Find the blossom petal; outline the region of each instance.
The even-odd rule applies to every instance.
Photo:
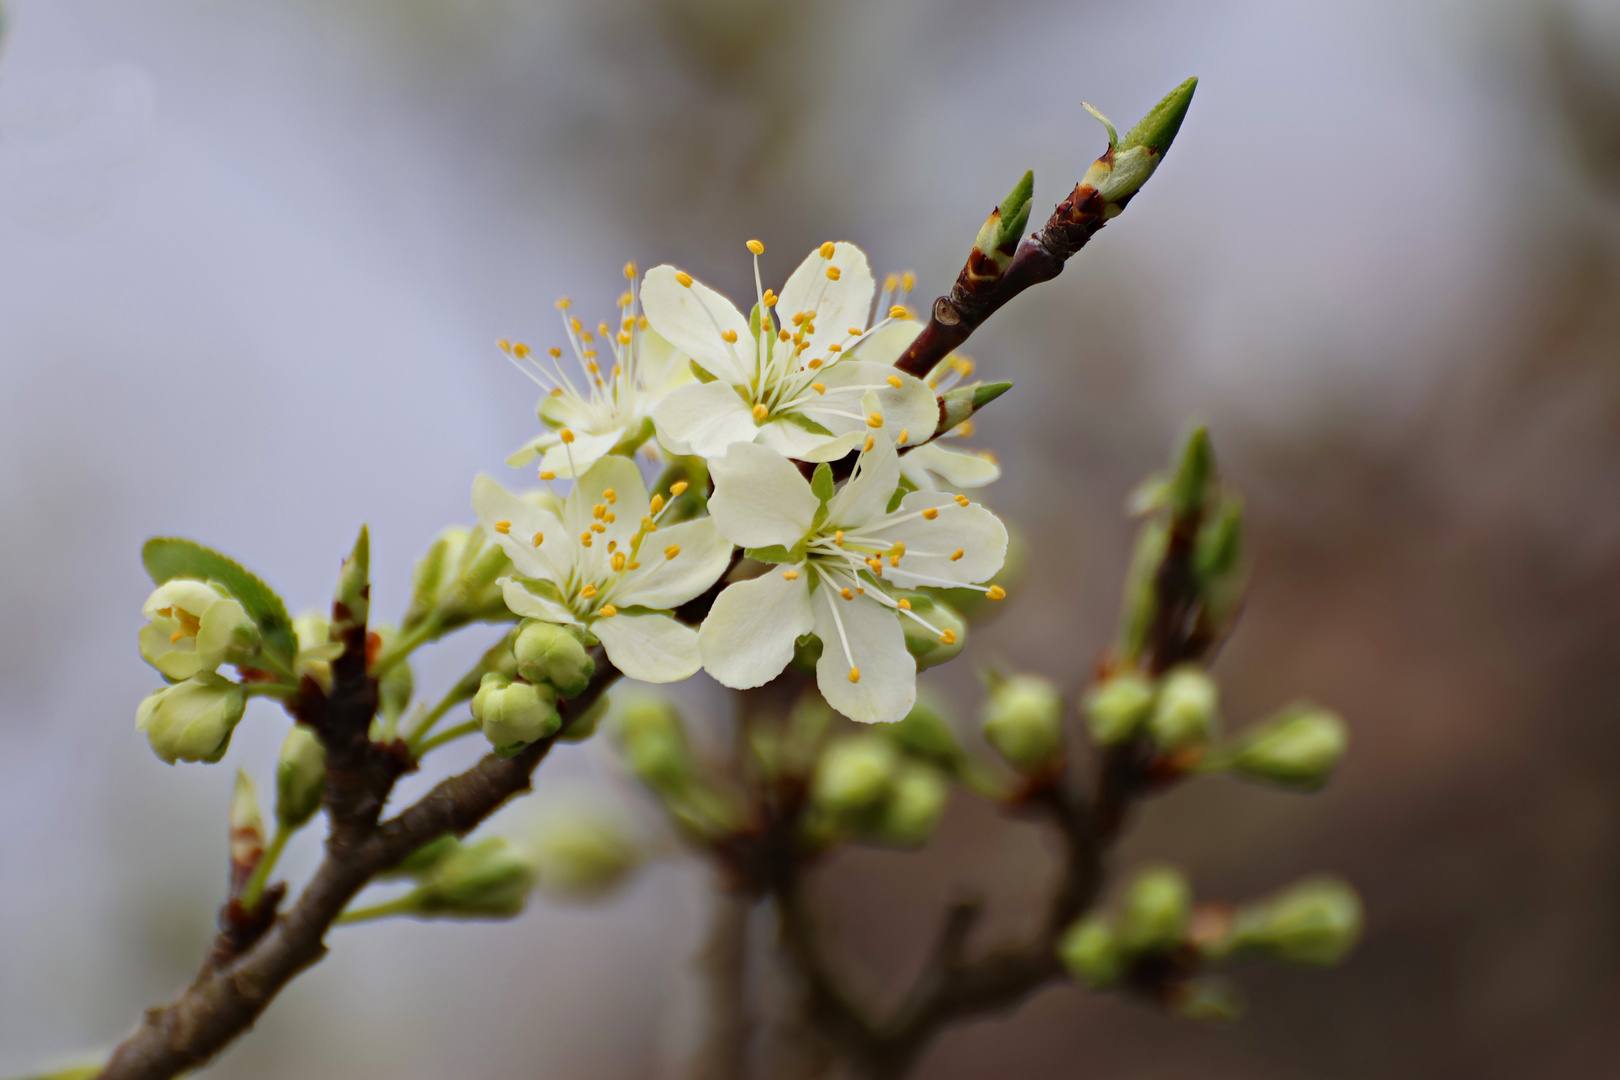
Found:
[[[811,357],[828,357],[827,345],[850,341],[849,329],[865,329],[876,287],[866,257],[858,247],[845,241],[834,244],[831,259],[823,258],[819,250],[811,253],[789,278],[782,290],[776,309],[780,318],[789,321],[799,312],[814,312],[816,328],[805,354]],[[837,268],[838,280],[828,279],[828,267]]]
[[[921,321],[907,319],[891,321],[875,330],[856,347],[853,355],[855,359],[892,367],[920,333],[924,325]]]
[[[851,719],[863,722],[886,722],[902,720],[916,700],[916,664],[905,645],[904,633],[894,612],[864,595],[846,602],[825,580],[812,596],[816,635],[822,639],[823,651],[817,666],[817,685],[828,704]],[[858,681],[850,681],[851,669],[858,671]]]
[[[565,503],[564,522],[571,536],[577,539],[595,523],[605,526],[597,541],[588,551],[588,560],[594,568],[599,563],[605,565],[609,557],[607,547],[610,542],[621,548],[627,547],[650,507],[642,474],[634,461],[623,456],[608,456],[600,459],[579,478]],[[595,519],[594,508],[601,504],[614,520]],[[609,489],[615,494],[611,502],[605,495]]]
[[[765,424],[758,429],[757,443],[776,451],[785,457],[804,460],[806,455],[814,453],[830,442],[835,441],[835,436],[814,432],[787,420],[777,420]]]
[[[649,683],[666,683],[682,680],[694,674],[701,666],[697,631],[663,614],[621,614],[593,620],[589,628],[600,640],[609,660],[627,677]]]
[[[885,577],[904,588],[943,583],[955,585],[983,582],[1000,570],[1006,555],[1007,531],[1002,522],[986,508],[977,504],[961,506],[945,493],[920,491],[906,495],[896,513],[863,529],[862,535],[892,544],[897,541],[905,544],[905,552],[898,567],[885,567]],[[923,509],[938,511],[932,520],[920,516]],[[950,557],[959,550],[963,554],[957,558]]]
[[[553,473],[558,479],[572,479],[577,473],[582,474],[611,451],[627,435],[623,426],[595,435],[577,432],[573,444],[564,444],[554,435],[540,465],[541,470]],[[507,464],[514,464],[509,457]]]
[[[806,403],[802,408],[806,416],[840,433],[845,429],[836,418],[828,420],[818,414],[818,405],[849,412],[852,400],[861,400],[862,426],[866,414],[875,411],[882,415],[884,428],[897,443],[900,431],[906,432],[905,444],[919,443],[931,438],[939,422],[939,404],[935,395],[921,380],[881,365],[848,359],[824,369],[822,380],[828,391],[817,400]],[[876,394],[875,406],[864,400],[867,393]],[[899,380],[900,386],[893,386],[890,379]]]
[[[701,366],[722,381],[741,385],[749,382],[754,372],[756,347],[747,318],[726,298],[707,286],[695,281],[689,286],[680,285],[675,267],[665,264],[647,271],[640,292],[641,304],[652,328],[676,348],[687,354]],[[723,333],[733,331],[737,337],[734,342],[724,341]]]
[[[511,558],[515,569],[523,576],[551,580],[562,580],[572,564],[573,545],[567,542],[562,523],[551,513],[506,490],[495,479],[480,473],[474,481],[472,497],[473,507],[484,530]],[[536,546],[532,540],[538,533],[543,542]],[[502,521],[508,525],[504,532],[496,527]]]
[[[922,487],[932,486],[918,483],[915,474],[924,472],[936,474],[952,486],[960,488],[974,488],[987,485],[1000,477],[1001,469],[995,461],[978,453],[949,450],[935,441],[913,449],[900,458],[902,473]]]
[[[578,625],[578,621],[566,607],[532,592],[516,579],[504,578],[499,581],[507,608],[517,615],[559,624]]]
[[[802,565],[795,567],[773,566],[759,577],[729,585],[716,600],[699,633],[699,644],[706,671],[723,685],[734,688],[758,687],[776,677],[792,658],[797,638],[812,630],[814,623],[807,576]]]
[[[708,462],[716,490],[707,503],[712,519],[724,538],[745,547],[787,546],[797,544],[807,533],[820,504],[798,469],[776,451],[749,443],[733,444],[724,455]]]
[[[733,545],[722,537],[710,518],[701,518],[659,529],[643,539],[638,559],[642,564],[640,569],[629,572],[613,593],[613,602],[621,606],[639,605],[654,608],[671,608],[698,596],[711,586],[729,566]],[[673,559],[666,555],[672,546],[679,549]]]
[[[855,474],[833,497],[829,505],[829,518],[833,523],[856,529],[883,516],[899,484],[899,465],[896,451],[887,438],[876,438],[872,449],[860,455]]]
[[[652,415],[659,438],[672,452],[697,454],[706,457],[721,455],[729,445],[740,442],[752,442],[759,431],[748,406],[727,381],[716,381],[682,386],[672,392],[654,408]]]

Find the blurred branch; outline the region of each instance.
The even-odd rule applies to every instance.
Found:
[[[161,1080],[205,1064],[251,1025],[290,980],[326,955],[325,933],[361,889],[421,846],[447,833],[464,834],[478,825],[514,795],[529,788],[532,774],[563,732],[532,744],[508,759],[489,754],[470,770],[442,781],[417,803],[380,825],[378,819],[395,781],[409,765],[402,741],[384,747],[365,738],[376,704],[376,684],[365,670],[365,622],[334,617],[334,627],[343,626],[344,652],[333,664],[333,692],[324,695],[312,680],[306,680],[296,709],[300,721],[314,726],[328,746],[326,806],[332,821],[324,859],[292,908],[270,921],[245,946],[227,919],[208,961],[190,986],[170,1006],[149,1010],[137,1030],[119,1045],[101,1076],[103,1080]],[[583,716],[619,674],[601,657],[588,689],[565,704],[573,716]],[[256,910],[260,917],[274,912],[279,893],[267,893]]]

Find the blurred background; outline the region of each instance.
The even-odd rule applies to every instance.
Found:
[[[1342,871],[1365,892],[1369,936],[1343,971],[1249,971],[1250,1017],[1228,1030],[1200,1028],[1115,1000],[1057,988],[936,1043],[922,1076],[1587,1077],[1620,1073],[1620,7],[1595,0],[1280,1],[872,0],[8,0],[0,80],[0,875],[0,1075],[115,1040],[196,968],[223,885],[230,768],[164,767],[131,728],[136,702],[157,683],[134,648],[146,583],[137,548],[152,533],[196,536],[255,567],[298,608],[321,606],[359,522],[371,523],[379,609],[398,613],[410,564],[441,525],[469,518],[468,486],[532,432],[533,391],[494,350],[498,336],[551,344],[558,294],[607,315],[624,260],[674,260],[727,292],[752,288],[743,240],[764,239],[767,285],[824,238],[860,242],[879,270],[915,269],[923,302],[948,287],[986,210],[1031,166],[1039,220],[1105,145],[1081,99],[1129,124],[1189,73],[1203,81],[1174,150],[1140,198],[1053,283],[1018,299],[970,343],[985,375],[1016,382],[979,428],[1007,469],[989,501],[1028,532],[1040,580],[934,682],[973,700],[973,663],[997,659],[1079,684],[1110,636],[1129,537],[1121,501],[1194,415],[1210,421],[1226,475],[1249,499],[1255,581],[1244,622],[1217,667],[1235,723],[1307,694],[1350,718],[1354,750],[1333,789],[1306,800],[1211,779],[1149,805],[1119,861],[1181,860],[1202,894],[1240,899],[1321,869]],[[331,958],[298,981],[212,1076],[340,1078],[682,1076],[701,1036],[696,967],[712,882],[677,851],[598,745],[549,759],[539,794],[496,822],[514,836],[561,799],[608,801],[667,854],[606,906],[535,905],[514,925],[376,924],[338,932]],[[992,896],[989,937],[1029,927],[1049,862],[1038,835],[961,798],[928,854],[851,853],[818,878],[848,979],[876,998],[905,984],[946,898],[965,883]],[[287,719],[253,704],[230,755],[266,784]],[[482,644],[473,632],[418,664],[419,687],[453,675]],[[697,684],[682,689],[697,724],[723,739],[726,699]],[[288,857],[294,874],[313,866],[319,840],[306,834]]]

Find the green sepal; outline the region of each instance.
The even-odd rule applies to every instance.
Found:
[[[830,437],[834,434],[830,430],[801,414],[790,412],[775,414],[774,419],[794,425],[813,434]]]
[[[494,755],[502,759],[509,759],[515,756],[529,745],[528,743],[517,743],[509,746],[493,748]]]
[[[830,463],[822,462],[817,465],[812,476],[811,487],[813,493],[821,504],[825,505],[832,497],[834,493],[835,483]]]
[[[774,545],[758,548],[744,549],[744,556],[759,562],[773,564],[785,564],[802,562],[805,556],[805,545],[801,542],[790,549],[782,545]]]
[[[1177,134],[1192,100],[1198,81],[1197,77],[1190,77],[1164,97],[1144,118],[1129,130],[1119,144],[1121,153],[1142,145],[1161,158],[1166,153]]]
[[[701,383],[708,383],[717,381],[717,377],[710,373],[702,367],[694,360],[689,362],[689,366],[695,378]]]
[[[160,585],[179,577],[213,582],[222,586],[240,603],[257,625],[264,648],[286,663],[290,663],[297,650],[296,639],[284,602],[267,584],[236,562],[214,550],[183,538],[152,538],[142,546],[142,563],[155,584]]]
[[[906,495],[918,489],[915,483],[903,477],[886,507],[886,513],[894,513],[898,508]]]

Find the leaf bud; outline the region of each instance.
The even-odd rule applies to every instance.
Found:
[[[1121,671],[1089,689],[1084,697],[1083,706],[1093,738],[1101,745],[1114,745],[1127,739],[1138,732],[1153,710],[1155,691],[1151,681],[1135,671]]]
[[[649,696],[634,700],[620,712],[614,725],[615,738],[631,769],[642,781],[656,790],[669,792],[684,788],[692,778],[691,754],[681,718],[671,703],[661,697]]]
[[[265,852],[266,831],[254,784],[245,770],[238,769],[228,816],[230,861],[233,890],[250,876]]]
[[[495,671],[484,675],[472,702],[472,711],[488,741],[499,750],[519,748],[555,733],[562,723],[556,707],[556,692],[548,685],[511,680]]]
[[[1064,702],[1056,686],[1047,679],[1032,675],[1015,675],[994,680],[984,707],[982,729],[985,738],[1009,764],[1023,773],[1037,773],[1052,764],[1063,753],[1065,742],[1063,720]]]
[[[203,673],[150,694],[137,709],[136,728],[145,732],[154,751],[160,759],[172,764],[177,761],[216,762],[224,755],[235,727],[243,715],[247,698],[239,685],[213,673]]]
[[[563,626],[527,618],[521,624],[513,643],[518,673],[529,682],[550,684],[561,698],[571,698],[584,691],[595,671],[595,664],[576,635]]]
[[[334,617],[344,620],[347,625],[364,626],[369,618],[369,530],[363,525],[351,552],[343,562],[334,594]]]
[[[1207,428],[1201,425],[1194,428],[1185,439],[1169,493],[1171,510],[1179,518],[1202,513],[1211,494],[1215,469],[1213,450]]]
[[[170,679],[181,680],[216,669],[222,662],[244,662],[259,648],[259,631],[241,604],[214,586],[200,581],[175,578],[156,588],[141,609],[149,621],[138,636],[142,658]]]
[[[1129,955],[1160,953],[1179,947],[1185,939],[1192,903],[1190,886],[1182,873],[1170,867],[1155,867],[1140,872],[1126,888],[1120,911],[1120,946]]]
[[[1154,709],[1148,723],[1150,732],[1159,748],[1168,751],[1204,744],[1209,738],[1216,722],[1218,703],[1218,689],[1213,679],[1197,665],[1184,665],[1171,670],[1161,682]]]
[[[1223,763],[1231,771],[1247,779],[1293,790],[1306,792],[1319,790],[1327,784],[1348,746],[1347,726],[1336,713],[1300,702],[1286,709],[1247,734]]]
[[[880,726],[875,730],[890,739],[908,756],[932,765],[948,773],[953,773],[962,765],[965,755],[953,727],[937,707],[930,694],[923,690],[909,713],[899,722]]]
[[[915,659],[918,672],[936,666],[955,658],[965,647],[967,632],[966,620],[947,604],[919,592],[903,594],[912,606],[911,610],[929,625],[910,618],[901,619],[906,648]]]
[[[506,918],[520,914],[536,881],[535,867],[527,857],[505,838],[493,837],[452,852],[436,864],[410,896],[415,911],[425,915],[455,918]]]
[[[899,755],[891,741],[874,732],[836,737],[829,741],[817,765],[811,786],[811,801],[813,806],[837,819],[846,819],[874,810],[887,797],[900,765]]]
[[[1225,953],[1263,956],[1284,963],[1306,966],[1332,966],[1342,961],[1359,939],[1363,921],[1363,909],[1356,891],[1339,878],[1323,876],[1304,880],[1265,900],[1239,908]]]
[[[325,747],[313,730],[301,724],[295,724],[282,744],[276,773],[277,787],[276,815],[282,827],[296,829],[308,822],[320,808],[325,784]]]
[[[1058,943],[1058,956],[1073,977],[1095,990],[1105,989],[1118,984],[1126,968],[1126,960],[1121,951],[1118,938],[1109,918],[1101,914],[1092,914],[1078,920],[1067,929]]]
[[[903,847],[920,848],[928,842],[945,811],[949,797],[949,785],[941,773],[931,766],[916,764],[902,764],[893,780],[889,796],[883,807],[877,834],[888,843]]]
[[[548,819],[533,844],[540,885],[548,894],[570,899],[595,899],[609,894],[635,870],[642,860],[642,852],[618,823],[604,816],[576,809],[566,809]]]

